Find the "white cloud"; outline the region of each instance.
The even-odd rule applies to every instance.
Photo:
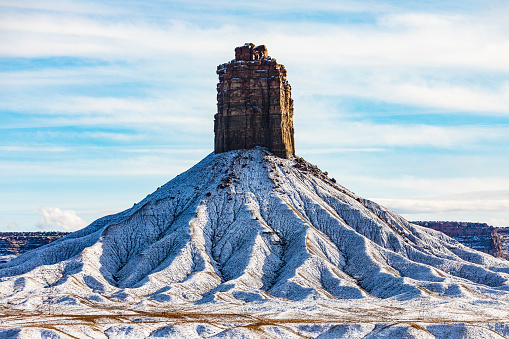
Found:
[[[90,97],[76,96],[47,99],[42,98],[36,102],[10,101],[0,104],[5,109],[17,109],[21,111],[29,111],[35,117],[27,121],[21,119],[15,123],[4,124],[0,129],[13,128],[64,126],[93,126],[124,127],[128,125],[135,129],[142,125],[144,129],[162,129],[171,126],[171,130],[191,130],[195,133],[204,133],[209,130],[212,123],[211,113],[208,118],[203,114],[208,111],[202,107],[203,100],[194,100],[185,95],[175,98],[127,98],[105,97]],[[93,137],[124,138],[128,136],[102,135],[95,133]]]
[[[161,23],[122,17],[113,20],[68,14],[46,12],[42,14],[31,14],[10,13],[0,17],[2,54],[15,57],[68,56],[95,58],[99,60],[119,60],[129,62],[128,66],[116,65],[78,68],[64,71],[16,72],[5,74],[4,82],[21,85],[76,84],[88,81],[102,83],[120,78],[143,79],[147,81],[161,81],[147,65],[152,65],[170,81],[175,77],[186,78],[176,70],[186,69],[190,72],[210,62],[212,71],[215,64],[230,60],[233,56],[232,48],[247,39],[266,43],[270,53],[292,68],[292,85],[303,92],[376,99],[388,102],[488,114],[509,114],[509,83],[501,81],[494,85],[486,86],[481,82],[492,74],[478,76],[480,81],[452,81],[456,73],[496,72],[500,75],[509,71],[509,39],[505,33],[509,30],[509,24],[497,19],[500,14],[489,12],[471,16],[428,13],[377,13],[378,25],[354,25],[300,22],[271,22],[242,26],[227,24],[197,26],[189,22],[170,20]],[[57,103],[69,103],[69,112],[74,112],[79,107],[95,106],[93,100],[84,106],[64,98],[53,98],[56,112],[66,109]],[[112,98],[104,98],[104,108],[121,105]],[[179,97],[179,102],[189,102],[174,92],[168,92],[167,98]],[[190,58],[196,57],[199,64],[193,65],[188,62]],[[197,93],[191,82],[183,86]],[[316,6],[327,8],[335,6],[331,3]],[[209,107],[213,108],[215,100],[211,97]],[[347,7],[354,5],[346,3],[338,6]],[[141,108],[135,103],[132,110]],[[251,26],[258,27],[254,33]]]
[[[37,211],[40,215],[40,219],[36,226],[37,228],[44,229],[51,229],[58,228],[62,229],[66,231],[74,231],[84,227],[88,224],[77,215],[75,211],[71,210],[62,210],[56,207],[42,207]]]
[[[135,21],[126,18],[107,20],[102,19],[96,20],[86,17],[71,15],[62,15],[58,13],[48,14],[9,14],[0,15],[0,30],[7,33],[0,39],[6,44],[0,53],[5,56],[39,57],[50,56],[64,56],[93,57],[103,59],[111,59],[134,60],[141,58],[158,59],[169,53],[190,54],[198,55],[204,51],[211,53],[216,53],[226,46],[226,42],[221,42],[215,37],[222,36],[232,36],[232,27],[225,25],[219,28],[203,29],[195,25],[180,21],[168,20],[161,24],[150,24],[143,20]]]
[[[394,211],[403,215],[410,220],[436,220],[440,218],[443,220],[453,220],[486,222],[491,225],[496,226],[509,226],[509,222],[505,217],[509,208],[509,190],[493,190],[489,191],[481,191],[442,196],[403,199],[381,198],[371,199]]]
[[[421,114],[427,111],[435,113],[439,110],[447,112],[461,112],[472,114],[509,116],[509,81],[496,78],[508,71],[503,71],[498,75],[482,72],[478,73],[473,69],[460,71],[445,67],[412,67],[395,65],[378,67],[374,65],[356,66],[351,67],[345,66],[321,66],[311,72],[304,69],[297,69],[294,73],[298,78],[294,88],[307,95],[325,95],[331,97],[338,96],[338,101],[343,97],[353,97],[360,100],[367,99],[380,102],[406,105],[426,108],[420,110]],[[376,60],[377,56],[372,56],[371,60]],[[509,59],[509,49],[507,55]]]
[[[303,150],[299,150],[298,155],[315,154],[330,154],[339,153],[360,152],[365,152],[369,153],[374,152],[382,152],[387,151],[386,149],[378,147],[364,148],[349,147],[345,147],[341,148],[304,148]]]
[[[474,199],[470,200],[456,200],[412,199],[376,199],[377,202],[390,209],[392,209],[399,213],[406,214],[418,214],[427,213],[434,214],[439,213],[462,212],[471,212],[475,210],[478,213],[488,212],[493,213],[506,213],[509,209],[509,200],[478,200]]]
[[[498,192],[501,188],[505,188],[509,187],[509,178],[500,176],[484,177],[480,176],[476,177],[443,177],[433,178],[419,177],[408,175],[403,175],[395,178],[359,176],[343,177],[343,179],[352,182],[362,182],[365,187],[382,187],[387,194],[372,199],[378,200],[383,198],[394,197],[394,193],[406,199],[428,200],[426,199],[436,200],[439,198],[443,200],[464,200],[461,196],[469,197],[465,200],[480,199],[484,199],[509,200],[509,197],[497,197],[491,194],[487,196],[482,194],[488,190]],[[442,165],[437,162],[436,166]]]
[[[59,86],[80,85],[92,85],[100,83],[104,85],[113,84],[131,80],[134,75],[138,81],[143,80],[143,74],[124,67],[120,67],[113,65],[109,66],[84,66],[60,69],[56,68],[42,69],[35,70],[9,71],[2,72],[3,81],[1,85],[6,89],[14,87],[35,88],[45,86]]]
[[[471,192],[461,193],[447,196],[442,198],[447,200],[451,199],[458,200],[473,200],[477,199],[488,200],[509,200],[509,189],[502,190],[498,189],[496,190],[487,190]],[[504,184],[509,186],[509,182],[505,182],[501,181],[500,184],[503,188]]]
[[[399,13],[397,14],[390,14],[380,17],[378,21],[382,26],[399,28],[402,27],[435,27],[454,28],[452,23],[462,17],[441,14],[425,13]]]
[[[143,135],[132,134],[113,132],[84,132],[82,137],[89,139],[107,139],[116,141],[127,142],[137,141],[146,139],[147,137]]]
[[[378,124],[367,122],[346,122],[329,117],[322,120],[314,118],[307,118],[312,121],[306,122],[306,129],[299,130],[296,139],[307,147],[315,145],[325,145],[332,147],[377,148],[391,146],[402,146],[406,147],[423,146],[431,146],[441,148],[465,148],[469,145],[483,141],[508,140],[509,131],[508,127],[488,126],[450,126],[446,127],[427,125],[400,125]]]
[[[198,149],[186,147],[181,149],[174,149],[162,146],[159,147],[154,146],[146,148],[142,147],[138,148],[122,148],[118,150],[126,153],[136,153],[159,154],[165,154],[186,155],[197,154],[202,155],[210,153],[212,151],[211,149],[201,148]]]
[[[258,17],[256,23],[236,26],[231,24],[227,17],[209,26],[200,26],[174,18],[161,23],[149,22],[140,18],[122,17],[109,20],[56,13],[34,14],[9,13],[0,17],[0,28],[6,32],[1,39],[5,41],[1,54],[15,56],[37,56],[60,55],[108,58],[112,57],[131,60],[142,57],[150,59],[163,59],[168,54],[195,55],[220,56],[230,49],[233,43],[240,43],[247,39],[264,42],[282,59],[292,63],[298,62],[315,67],[364,65],[429,66],[467,67],[473,69],[509,70],[506,60],[509,52],[509,40],[505,33],[509,25],[499,20],[492,20],[498,13],[484,13],[470,16],[412,12],[395,14],[376,13],[379,20],[379,25],[363,25],[359,26],[333,23],[261,21]],[[254,20],[246,16],[245,23]]]
[[[380,98],[390,101],[430,107],[438,107],[453,110],[472,112],[487,112],[491,113],[495,112],[500,113],[509,114],[509,82],[505,82],[496,89],[487,89],[477,85],[468,87],[462,86],[452,85],[445,83],[433,85],[427,84],[393,84],[389,86],[393,92],[391,93],[381,93]]]
[[[77,158],[72,158],[58,159],[57,161],[35,160],[21,164],[15,161],[0,161],[0,169],[5,178],[13,178],[26,176],[32,178],[55,177],[74,177],[97,176],[119,178],[117,177],[136,176],[144,177],[153,176],[161,176],[164,178],[171,178],[188,169],[203,157],[212,151],[212,149],[193,152],[187,152],[183,155],[176,151],[171,158],[163,152],[147,152],[147,154],[133,152],[134,156],[125,156],[126,153],[118,153],[112,152],[110,158],[96,158],[88,157],[85,159]]]

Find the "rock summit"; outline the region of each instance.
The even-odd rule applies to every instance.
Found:
[[[293,101],[291,97],[291,87],[286,79],[287,73],[285,67],[269,56],[267,49],[264,45],[256,46],[250,42],[235,49],[235,60],[219,65],[217,69],[219,80],[217,87],[217,112],[214,125],[216,154],[239,149],[248,149],[258,146],[265,147],[274,154],[283,158],[287,158],[295,153],[293,119]]]

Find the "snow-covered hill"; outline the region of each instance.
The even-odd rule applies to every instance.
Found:
[[[132,322],[134,316],[163,317],[156,321],[141,321],[125,327],[108,320],[99,332],[110,337],[149,337],[193,336],[202,337],[263,336],[290,337],[295,336],[349,338],[386,333],[390,337],[399,330],[410,337],[432,337],[448,331],[470,333],[487,333],[494,338],[509,334],[509,326],[503,323],[509,319],[509,262],[470,249],[441,233],[411,224],[398,215],[373,202],[355,195],[300,158],[281,159],[260,148],[209,155],[194,167],[169,182],[126,211],[99,219],[84,229],[0,265],[0,296],[4,314],[8,315],[5,325],[20,337],[31,336],[13,317],[22,311],[42,322],[40,314],[47,314],[44,321],[55,324],[51,330],[80,337],[85,331],[94,332],[94,327],[87,323],[79,329],[61,321],[63,313],[77,317],[94,314],[96,318],[125,317]],[[175,313],[188,315],[188,320],[174,325]],[[229,314],[240,318],[230,323],[217,314]],[[265,323],[249,327],[251,316]],[[398,321],[388,331],[381,323]],[[30,330],[39,333],[49,327],[35,327]],[[449,322],[463,322],[452,327]],[[216,323],[209,320],[218,316]]]

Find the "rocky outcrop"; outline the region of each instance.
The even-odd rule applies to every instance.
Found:
[[[412,221],[412,223],[427,227],[444,233],[452,237],[464,245],[474,249],[480,251],[490,254],[496,257],[504,258],[509,260],[509,228],[496,228],[485,223],[462,222],[440,221]],[[499,236],[499,233],[504,234],[504,236]]]
[[[214,124],[216,154],[238,149],[248,149],[258,146],[266,147],[277,156],[287,158],[295,153],[293,121],[293,101],[291,97],[291,88],[286,78],[286,68],[268,56],[267,48],[263,45],[246,44],[235,49],[235,60],[218,66],[217,71],[219,82],[217,86],[217,111]]]
[[[50,243],[68,234],[68,232],[0,232],[0,256],[13,255],[17,255]]]
[[[501,243],[501,250],[504,258],[508,259],[509,261],[509,227],[499,227],[501,228],[497,228],[497,233]]]

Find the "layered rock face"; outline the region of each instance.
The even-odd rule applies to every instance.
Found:
[[[509,261],[509,251],[507,250],[509,247],[508,236],[506,240],[506,234],[509,234],[509,228],[495,228],[485,223],[463,222],[439,221],[411,221],[413,223],[440,231],[455,239],[464,245],[474,249],[480,251],[490,254],[496,257],[508,259]]]
[[[23,253],[54,241],[70,233],[68,232],[0,232],[0,256],[11,255],[16,255]]]
[[[503,228],[497,228],[497,233],[501,243],[501,247],[503,256],[505,259],[509,260],[509,227],[505,227]]]
[[[215,154],[238,149],[248,149],[258,146],[266,147],[274,154],[283,158],[287,158],[295,153],[293,121],[293,101],[291,97],[291,87],[286,79],[286,68],[268,56],[267,48],[263,45],[246,44],[235,49],[235,60],[218,66],[217,71],[219,82],[217,86],[217,104],[218,110],[215,116],[214,130],[215,134]]]

